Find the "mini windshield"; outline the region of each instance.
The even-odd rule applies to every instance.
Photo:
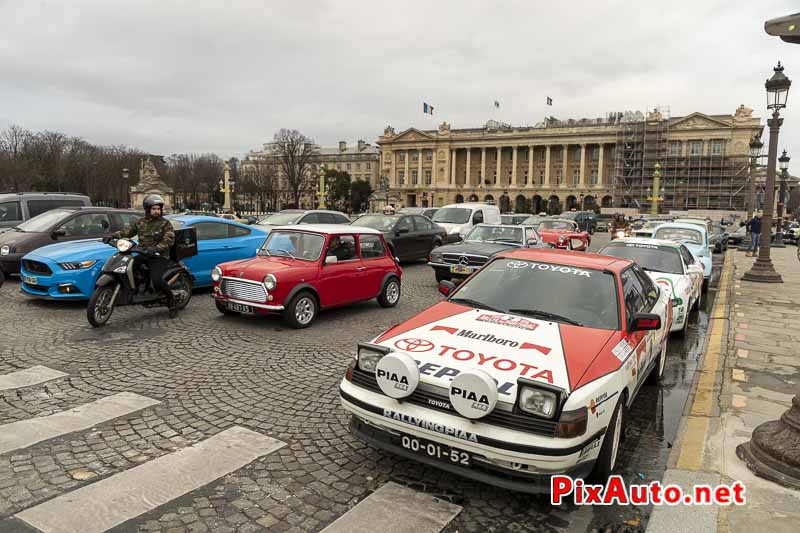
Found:
[[[480,308],[491,309],[510,314],[579,325],[594,328],[614,330],[619,329],[619,321],[615,278],[612,273],[563,265],[505,258],[500,258],[490,263],[471,277],[453,294],[452,301]]]
[[[353,226],[367,227],[381,231],[388,231],[393,228],[397,220],[395,217],[382,215],[365,215],[352,222]]]
[[[606,255],[628,259],[638,263],[643,269],[654,272],[659,272],[684,275],[682,262],[678,250],[672,247],[649,244],[629,243],[622,243],[613,242],[602,248],[600,253]]]
[[[570,221],[558,220],[545,220],[540,223],[539,226],[540,229],[545,229],[566,230],[571,231],[575,229],[574,223]]]
[[[48,231],[65,217],[72,213],[72,211],[61,209],[54,209],[41,214],[26,221],[18,225],[16,228],[24,232],[44,232]]]
[[[260,256],[281,256],[310,261],[314,261],[318,260],[321,254],[325,240],[324,236],[317,234],[292,231],[286,231],[274,230],[269,235],[257,254]]]
[[[290,212],[286,213],[277,213],[269,216],[259,221],[259,224],[280,226],[281,225],[290,225],[296,223],[300,219],[303,214],[302,212]]]
[[[686,242],[694,244],[703,244],[702,232],[687,228],[679,228],[671,227],[667,228],[659,227],[654,233],[653,238],[660,239],[670,240],[678,242]]]
[[[473,228],[470,232],[464,239],[464,241],[491,242],[499,242],[519,245],[523,245],[523,232],[521,227],[490,226],[480,225]]]
[[[444,208],[437,211],[433,216],[433,221],[439,223],[465,224],[469,221],[472,210],[464,208]]]

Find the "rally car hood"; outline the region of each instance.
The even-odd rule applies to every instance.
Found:
[[[453,377],[464,370],[481,369],[497,381],[499,401],[512,403],[516,401],[517,378],[522,377],[560,388],[569,392],[587,383],[587,375],[596,373],[596,369],[589,371],[598,354],[611,351],[606,346],[616,337],[621,337],[620,332],[568,325],[478,309],[448,302],[441,302],[407,321],[391,328],[372,342],[395,351],[404,352],[417,361],[422,382],[441,387],[448,388]],[[611,372],[622,362],[612,356],[604,358],[601,366],[612,365]]]
[[[237,272],[237,275],[246,279],[261,281],[268,274],[273,273],[299,266],[309,266],[314,264],[303,260],[292,259],[288,257],[264,256],[258,256],[260,257],[250,258],[226,263],[222,266],[227,276],[231,272]]]
[[[51,260],[55,262],[80,261],[109,257],[115,253],[115,248],[109,245],[105,244],[99,239],[90,239],[86,240],[71,241],[52,244],[39,248],[26,256],[26,257],[37,260]]]
[[[492,242],[462,242],[439,247],[435,250],[442,253],[463,254],[486,256],[490,257],[501,252],[513,249],[517,249],[520,247],[509,244],[504,244]]]

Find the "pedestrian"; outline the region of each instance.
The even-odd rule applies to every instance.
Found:
[[[762,225],[761,217],[760,213],[755,213],[749,224],[749,230],[751,234],[751,245],[749,250],[746,255],[752,257],[757,254],[760,242]]]

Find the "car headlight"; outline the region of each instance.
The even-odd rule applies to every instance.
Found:
[[[10,246],[6,245],[1,247],[0,250],[0,255],[8,255],[10,252]]]
[[[87,260],[87,261],[59,263],[60,267],[65,270],[75,270],[89,268],[96,264],[98,260]]]
[[[525,386],[521,386],[519,397],[519,407],[522,411],[546,418],[552,418],[556,411],[558,403],[558,397],[556,393],[551,391]]]
[[[380,360],[385,354],[385,352],[380,351],[363,346],[358,346],[358,368],[364,372],[375,373],[377,365]]]
[[[216,266],[212,269],[211,273],[211,277],[212,281],[217,282],[221,279],[222,275],[222,270],[217,266]]]
[[[131,241],[127,239],[119,239],[116,244],[116,246],[119,252],[127,252],[133,247],[134,243]]]
[[[443,261],[443,253],[441,252],[432,252],[430,256],[430,261],[434,263],[442,263]]]
[[[277,281],[276,277],[272,274],[267,274],[263,280],[263,284],[265,288],[269,291],[274,290],[277,285]]]

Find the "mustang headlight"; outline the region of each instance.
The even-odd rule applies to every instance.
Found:
[[[96,264],[98,260],[87,260],[87,261],[59,263],[60,267],[65,270],[75,270],[89,268]]]
[[[267,274],[263,280],[263,284],[265,288],[269,291],[274,290],[277,285],[277,281],[276,277],[272,274]]]
[[[10,252],[10,246],[6,245],[0,248],[0,255],[2,255],[4,256],[9,254]]]
[[[430,256],[430,261],[434,263],[442,263],[443,261],[443,253],[441,252],[432,252]]]
[[[557,410],[558,400],[558,395],[554,392],[545,390],[521,385],[519,396],[519,407],[522,411],[546,418],[552,418]]]
[[[116,246],[119,252],[123,252],[121,253],[127,252],[133,247],[134,243],[131,241],[127,239],[119,239],[117,242]]]
[[[364,372],[375,373],[377,364],[386,353],[386,352],[364,346],[358,346],[358,368]]]
[[[211,277],[212,281],[217,282],[221,279],[222,275],[222,270],[217,266],[216,266],[212,269],[211,273]]]

